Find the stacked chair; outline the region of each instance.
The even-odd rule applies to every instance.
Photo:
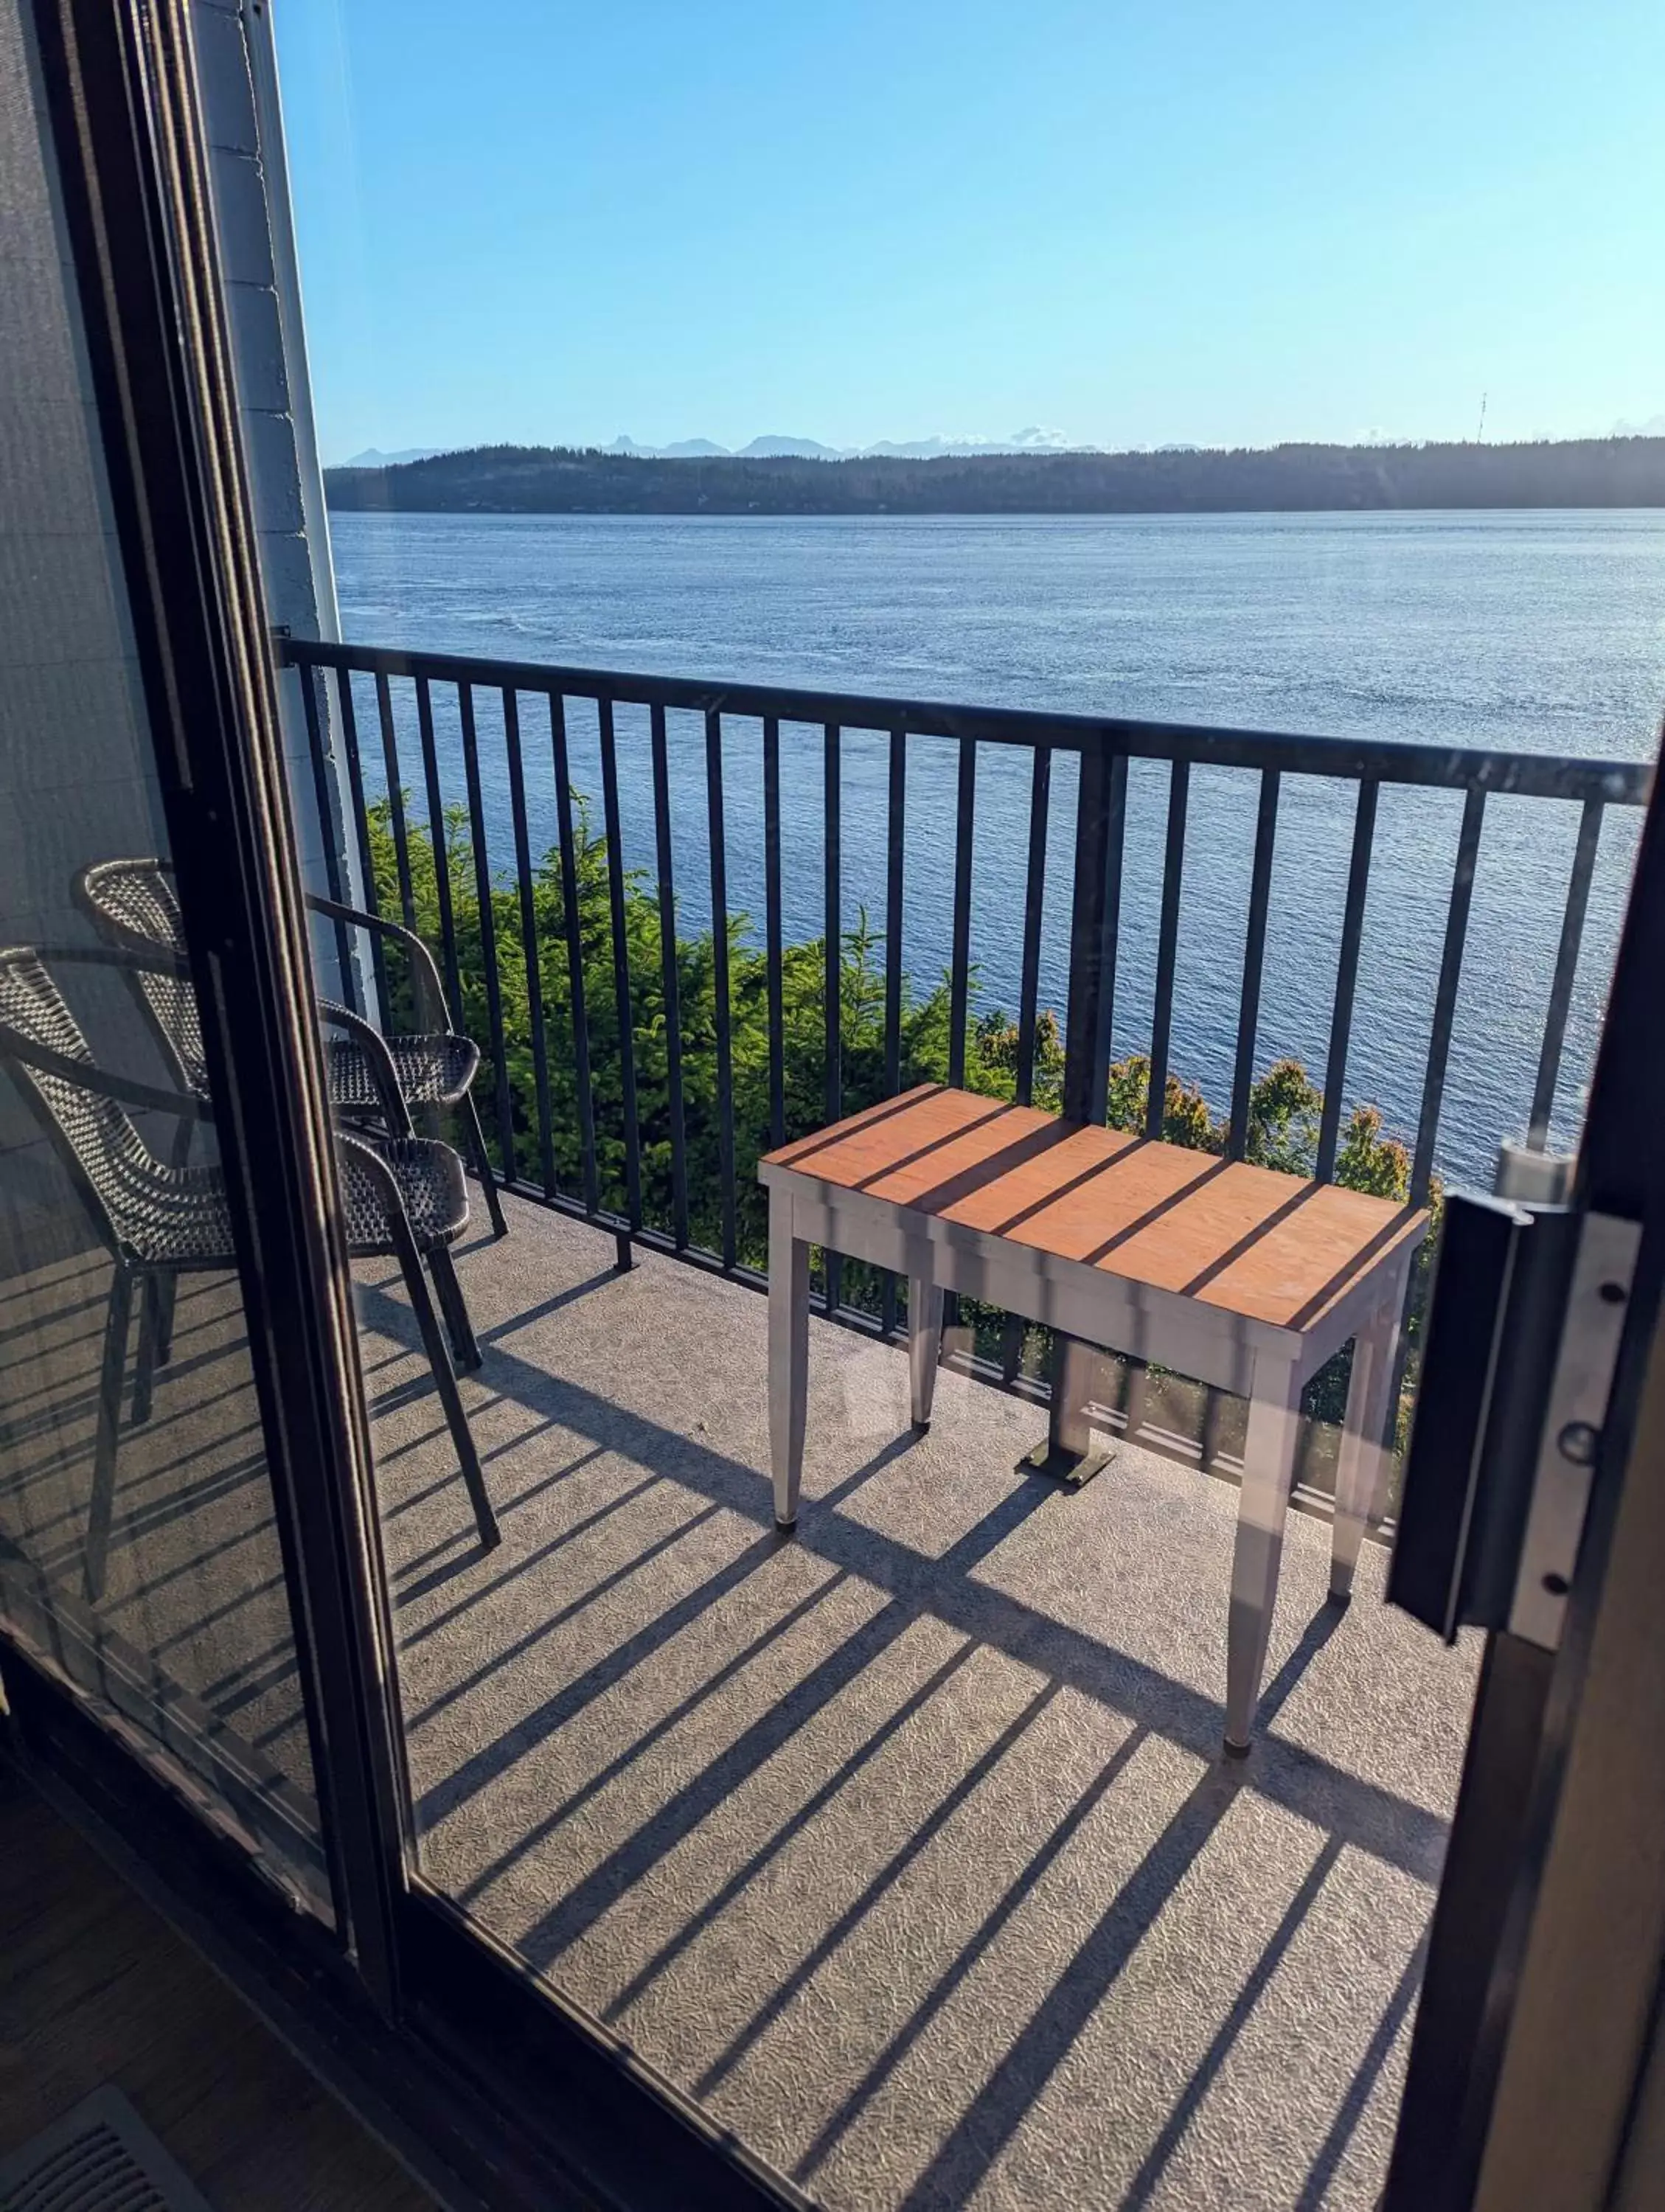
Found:
[[[500,1197],[471,1087],[481,1057],[475,1042],[451,1028],[438,966],[428,946],[416,933],[385,918],[309,894],[307,908],[336,923],[363,930],[404,948],[421,1028],[386,1035],[350,1009],[326,998],[318,1001],[320,1020],[333,1034],[325,1039],[331,1105],[339,1115],[350,1120],[387,1121],[386,1066],[390,1060],[399,1106],[390,1127],[408,1127],[410,1108],[430,1116],[445,1109],[457,1113],[469,1156],[481,1181],[495,1236],[507,1234]],[[108,860],[87,868],[76,883],[76,898],[106,941],[120,950],[166,954],[183,963],[185,945],[173,869],[167,861],[150,857]],[[143,982],[146,1009],[159,1040],[188,1089],[205,1085],[200,1033],[188,983],[171,988],[160,977]]]
[[[226,1182],[220,1165],[191,1163],[194,1130],[214,1119],[197,1008],[186,968],[170,870],[154,860],[112,863],[85,872],[76,888],[82,903],[97,918],[106,888],[119,885],[121,920],[100,923],[110,942],[104,948],[0,949],[0,1059],[52,1141],[114,1264],[104,1334],[84,1571],[86,1596],[102,1597],[112,1515],[118,1438],[134,1302],[142,1305],[131,1419],[149,1419],[155,1371],[168,1359],[177,1280],[182,1273],[232,1271],[236,1266]],[[463,1161],[447,1143],[414,1132],[391,1041],[353,1015],[343,1055],[331,1058],[331,1091],[362,1082],[340,1115],[337,1151],[347,1247],[353,1257],[398,1257],[484,1550],[499,1542],[498,1527],[456,1382],[446,1329],[459,1367],[478,1366],[480,1357],[450,1254],[470,1219]],[[115,969],[128,984],[179,1085],[176,1090],[134,1080],[100,1065],[52,971],[75,964]],[[175,1132],[166,1157],[152,1147],[132,1119],[135,1110],[169,1116]],[[423,1265],[432,1273],[446,1330],[430,1296]],[[420,1051],[406,1059],[408,1075],[424,1066]]]

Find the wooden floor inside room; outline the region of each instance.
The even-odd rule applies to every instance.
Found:
[[[432,2200],[306,2069],[218,1976],[12,1771],[0,1765],[0,2160],[107,2082],[117,2087],[217,2212],[431,2212]]]

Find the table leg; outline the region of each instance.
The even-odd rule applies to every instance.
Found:
[[[1055,1456],[1085,1461],[1093,1453],[1094,1434],[1086,1410],[1091,1399],[1098,1356],[1093,1347],[1060,1333],[1055,1337],[1052,1373],[1052,1410],[1049,1425],[1049,1445]]]
[[[926,1429],[930,1424],[938,1366],[940,1359],[945,1295],[930,1275],[909,1276],[908,1299],[911,1417],[915,1429]]]
[[[1392,1301],[1358,1333],[1338,1460],[1329,1587],[1331,1597],[1344,1603],[1350,1598],[1357,1561],[1365,1531],[1379,1523],[1386,1506],[1394,1454],[1387,1443],[1388,1398],[1395,1370],[1405,1284],[1395,1283]]]
[[[1225,1751],[1228,1757],[1247,1756],[1275,1602],[1298,1431],[1299,1391],[1294,1366],[1262,1358],[1256,1360],[1249,1410],[1234,1558],[1229,1618]]]
[[[794,1527],[798,1514],[805,1441],[808,1376],[809,1244],[793,1235],[791,1194],[775,1188],[769,1198],[769,1379],[770,1451],[776,1523],[784,1529]]]

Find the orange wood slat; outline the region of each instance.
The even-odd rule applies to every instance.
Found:
[[[1286,1328],[1310,1328],[1348,1287],[1422,1228],[1425,1211],[1103,1127],[1073,1126],[1043,1112],[927,1085],[769,1154],[769,1160],[842,1187]]]

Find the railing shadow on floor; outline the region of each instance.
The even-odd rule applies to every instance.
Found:
[[[495,1885],[854,1577],[889,1591],[889,1601],[519,1932],[515,1949],[559,1982],[561,1958],[921,1620],[934,1616],[965,1636],[862,1740],[639,1964],[603,2009],[616,2027],[696,1944],[987,1643],[1049,1678],[932,1808],[690,2085],[702,2099],[720,2090],[829,1960],[860,1928],[1066,1685],[1127,1716],[1129,1733],[830,2115],[793,2166],[800,2182],[817,2174],[1145,1745],[1164,1734],[1210,1762],[1165,1827],[1010,2042],[961,2125],[949,2129],[902,2202],[914,2211],[967,2199],[1045,2092],[1047,2084],[1248,1784],[1325,1831],[1291,1901],[1185,2082],[1123,2202],[1145,2205],[1347,1844],[1357,1844],[1428,1882],[1437,1869],[1445,1830],[1437,1817],[1304,1752],[1243,1774],[1214,1765],[1220,1710],[1212,1700],[977,1581],[972,1571],[1054,1492],[1039,1479],[1008,1493],[942,1557],[927,1562],[836,1509],[914,1444],[898,1434],[806,1509],[799,1539],[828,1577],[758,1629],[713,1673],[510,1838],[455,1892],[477,1910]],[[708,1501],[410,1717],[418,1730],[484,1686],[501,1664],[525,1665],[546,1637],[570,1628],[589,1605],[723,1508],[767,1524],[769,1495],[762,1473],[507,1352],[500,1337],[490,1377],[495,1393],[591,1441],[590,1457],[613,1451],[644,1470],[641,1480],[447,1608],[437,1625],[453,1627],[514,1577],[668,1480]],[[455,1770],[422,1794],[419,1826],[450,1818],[778,1556],[781,1540],[766,1524],[758,1537],[490,1742],[470,1747]],[[1303,2185],[1305,2203],[1322,2203],[1392,2048],[1420,1972],[1413,1958],[1378,2020]],[[1345,1618],[1327,1605],[1316,1611],[1265,1691],[1261,1726],[1267,1729]],[[402,1327],[396,1302],[372,1295],[366,1316],[377,1329]]]
[[[1006,1512],[1024,1513],[1054,1494],[1054,1486],[1037,1476],[951,1553],[934,1561],[838,1512],[825,1501],[806,1500],[796,1542],[828,1568],[860,1576],[874,1587],[1159,1733],[1211,1764],[1219,1751],[1221,1705],[1205,1693],[969,1575],[969,1569],[1010,1532]],[[776,1553],[769,1483],[762,1472],[500,1348],[491,1360],[494,1389],[602,1448],[696,1491],[759,1527],[760,1539],[494,1742],[482,1746],[422,1798],[416,1811],[423,1828],[451,1815],[624,1674]],[[1446,1826],[1437,1816],[1312,1753],[1296,1757],[1263,1759],[1255,1766],[1253,1786],[1279,1804],[1425,1881],[1436,1878]],[[541,1623],[406,1717],[410,1728],[421,1729],[507,1665],[523,1660],[550,1630]],[[410,1327],[405,1310],[385,1293],[362,1291],[366,1322],[395,1339]],[[908,1447],[902,1437],[885,1447],[890,1457]]]

